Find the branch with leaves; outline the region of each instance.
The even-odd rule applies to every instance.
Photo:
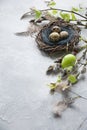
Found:
[[[83,46],[74,46],[72,53],[73,54],[68,54],[69,53],[68,46],[66,46],[66,50],[67,50],[66,54],[58,58],[53,65],[49,66],[47,72],[45,73],[50,74],[58,74],[57,80],[55,83],[51,83],[49,84],[50,90],[51,93],[58,92],[60,92],[63,96],[68,95],[69,91],[77,96],[72,98],[67,96],[67,98],[64,97],[64,100],[57,103],[54,108],[53,111],[54,114],[58,116],[61,116],[61,113],[67,108],[78,98],[82,98],[86,100],[87,100],[86,97],[84,97],[72,91],[72,88],[74,84],[78,83],[81,76],[82,75],[86,72],[87,64],[87,43],[87,39],[84,38],[80,36],[80,38],[78,37],[79,40],[84,42],[85,45]],[[18,33],[16,33],[16,35],[23,36],[33,36],[33,35],[38,33],[43,27],[43,26],[41,23],[44,21],[49,21],[47,22],[52,23],[59,20],[57,19],[60,18],[67,22],[68,23],[73,23],[78,26],[83,26],[81,27],[87,28],[87,8],[85,7],[81,7],[81,4],[77,9],[76,7],[72,7],[71,10],[67,10],[58,8],[56,6],[56,2],[53,0],[49,0],[51,1],[45,1],[47,8],[45,9],[30,8],[30,11],[29,11],[22,15],[21,20],[27,18],[31,18],[32,16],[32,19],[29,19],[30,26],[29,26],[27,31]],[[81,57],[77,58],[76,54],[80,52],[83,51]],[[82,16],[82,13],[81,12],[85,12]],[[50,50],[49,46],[48,47]]]
[[[78,8],[72,7],[72,9],[71,10],[67,10],[63,9],[55,8],[56,4],[56,2],[52,0],[51,1],[47,1],[45,2],[48,8],[46,9],[39,10],[35,8],[31,8],[30,11],[22,15],[21,19],[23,19],[32,15],[33,17],[34,15],[34,22],[40,22],[47,19],[46,18],[47,15],[52,16],[56,19],[58,18],[56,17],[61,17],[63,19],[67,21],[77,21],[78,26],[80,22],[80,24],[81,25],[83,24],[81,22],[87,22],[87,16],[86,12],[85,15],[80,14],[79,12],[83,11],[84,9],[80,7]],[[81,21],[80,19],[78,23],[78,17],[77,19],[76,15],[81,17],[82,19]],[[85,9],[86,11],[86,8]]]
[[[45,1],[47,8],[45,9],[30,8],[30,11],[29,11],[22,15],[21,20],[25,19],[26,18],[32,19],[29,21],[30,25],[27,30],[28,31],[22,32],[15,33],[17,34],[15,35],[22,36],[30,36],[28,35],[32,36],[37,33],[42,29],[43,25],[40,25],[39,23],[43,23],[41,22],[46,21],[52,22],[57,21],[57,20],[59,17],[65,20],[65,21],[72,22],[77,25],[80,26],[84,26],[82,27],[87,28],[87,8],[80,7],[82,6],[80,5],[77,9],[76,7],[72,7],[71,10],[68,10],[56,8],[56,2],[53,0],[49,0],[51,1]],[[80,13],[84,11],[85,9],[85,14],[83,15]],[[80,18],[77,17],[79,16]],[[39,24],[39,25],[38,27],[38,23]]]
[[[54,74],[58,74],[57,81],[55,83],[51,83],[49,84],[50,90],[50,91],[53,95],[56,92],[60,93],[64,96],[65,94],[68,95],[69,92],[74,94],[75,95],[79,98],[81,98],[85,100],[87,100],[87,98],[82,96],[77,93],[72,91],[73,85],[79,82],[80,79],[85,72],[86,74],[87,64],[87,40],[82,38],[82,39],[86,44],[85,46],[79,49],[79,51],[82,51],[83,49],[82,55],[78,58],[74,55],[72,54],[68,54],[64,56],[58,58],[54,63],[54,65],[49,66],[47,71],[47,75]],[[62,114],[59,114],[60,107],[59,103],[54,107],[53,111],[54,115],[56,114],[58,116]],[[65,108],[68,108],[68,105],[64,105],[67,104],[63,101],[61,105],[62,105],[61,112],[65,110]],[[69,95],[68,97],[67,95],[66,102],[70,99]],[[72,105],[72,102],[71,103]]]
[[[45,9],[30,8],[30,11],[29,11],[22,15],[21,20],[25,19],[26,18],[32,19],[29,22],[30,25],[29,26],[27,30],[28,31],[20,32],[16,33],[16,35],[21,36],[30,36],[28,35],[32,36],[37,33],[42,29],[43,25],[38,24],[41,23],[43,23],[41,22],[46,21],[52,22],[57,21],[57,20],[59,17],[65,20],[65,21],[72,22],[77,25],[80,26],[84,26],[82,27],[87,28],[87,8],[80,7],[82,6],[80,5],[77,9],[76,7],[72,7],[71,10],[68,10],[56,8],[56,2],[53,0],[49,0],[51,1],[45,1],[47,8]],[[83,15],[80,13],[82,12],[84,11],[86,13]]]

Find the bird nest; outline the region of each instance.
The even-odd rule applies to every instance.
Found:
[[[64,19],[58,18],[58,20],[54,22],[48,24],[43,27],[37,35],[36,37],[36,41],[40,49],[46,52],[51,53],[57,52],[60,51],[65,51],[67,49],[70,51],[72,51],[79,41],[79,34],[80,30],[79,27],[78,27],[74,24],[72,24],[63,20]],[[67,38],[58,40],[59,41],[54,41],[54,42],[50,40],[49,36],[52,31],[52,29],[51,31],[52,27],[53,27],[56,26],[60,27],[62,31],[67,31],[69,35],[68,36]]]

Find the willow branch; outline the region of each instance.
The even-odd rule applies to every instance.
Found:
[[[74,11],[66,10],[62,9],[58,9],[52,8],[52,10],[57,10],[66,12],[71,13],[73,13],[87,20],[87,17],[84,16]]]
[[[51,8],[50,9],[46,9],[40,10],[39,11],[43,12],[51,10],[55,10],[62,11],[70,13],[73,13],[85,19],[86,21],[87,19],[87,17],[84,16],[74,11],[67,10],[63,9]],[[30,11],[26,13],[20,18],[23,19],[24,17],[24,16],[29,14],[32,15],[35,13],[31,11]]]

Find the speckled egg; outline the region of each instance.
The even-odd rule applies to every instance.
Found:
[[[68,33],[67,31],[61,31],[60,34],[61,39],[66,38],[67,38],[69,34]]]
[[[49,35],[49,39],[54,42],[59,41],[60,37],[59,33],[55,32],[53,32]]]
[[[61,29],[59,26],[53,26],[51,30],[53,31],[51,32],[56,32],[60,33]]]

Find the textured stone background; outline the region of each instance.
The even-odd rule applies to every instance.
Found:
[[[79,99],[73,104],[73,108],[70,108],[66,110],[63,114],[61,119],[54,118],[51,112],[53,106],[55,102],[61,99],[61,95],[60,94],[56,94],[52,97],[49,93],[49,89],[47,86],[48,83],[56,80],[56,76],[46,76],[45,72],[48,66],[53,63],[54,59],[51,58],[47,56],[39,51],[35,42],[31,37],[18,37],[14,35],[15,32],[27,30],[26,29],[28,26],[28,20],[20,21],[20,17],[24,12],[28,11],[29,7],[35,6],[38,8],[45,8],[45,4],[44,4],[43,0],[32,0],[34,1],[26,0],[0,0],[0,130],[77,130],[77,129],[79,125],[87,116],[87,101],[82,99]],[[73,6],[78,6],[80,2],[81,3],[87,3],[87,0],[59,0],[57,2],[57,7],[62,8],[68,9],[72,7]],[[87,77],[85,74],[86,78],[82,80],[81,80],[77,86],[78,87],[74,87],[74,91],[75,91],[81,95],[87,97]],[[81,129],[82,130],[87,130],[87,123],[86,121]],[[82,34],[86,36],[87,31],[85,30],[84,29]]]

